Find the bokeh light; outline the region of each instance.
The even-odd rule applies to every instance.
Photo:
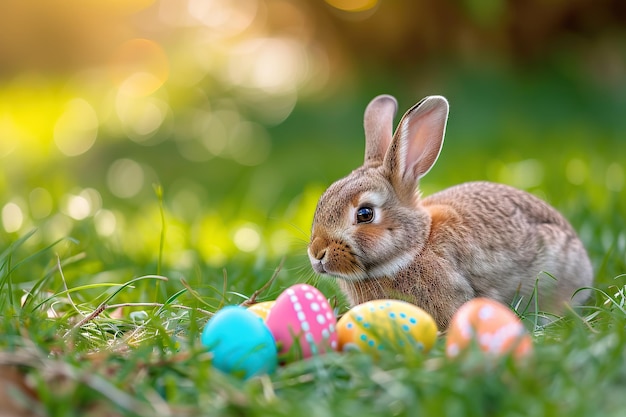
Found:
[[[146,96],[153,93],[164,85],[169,76],[169,61],[165,51],[158,43],[148,39],[133,39],[124,43],[117,48],[110,63],[110,73],[114,83],[124,90],[125,94],[136,96]]]
[[[258,230],[257,226],[253,224],[247,224],[238,228],[234,233],[233,240],[236,247],[240,250],[244,252],[252,252],[258,249],[261,243],[261,237]]]
[[[107,183],[110,191],[116,196],[122,198],[128,198],[133,197],[139,193],[144,186],[144,171],[140,164],[133,160],[124,158],[115,161],[110,167],[107,174]]]
[[[340,10],[348,12],[360,12],[364,11],[369,10],[377,6],[379,0],[325,0],[328,4]]]
[[[99,123],[97,114],[91,105],[85,99],[75,98],[68,102],[63,113],[54,126],[54,141],[59,150],[66,156],[78,156],[88,151],[96,141]]]
[[[5,204],[2,210],[2,223],[4,228],[6,232],[11,233],[16,232],[20,230],[23,224],[24,220],[24,215],[22,210],[19,205],[13,202]]]
[[[616,192],[622,192],[624,185],[624,169],[622,165],[616,162],[612,162],[607,168],[606,175],[606,185],[609,190]]]
[[[102,209],[97,212],[94,217],[94,222],[96,230],[99,235],[103,237],[108,237],[112,236],[116,232],[118,224],[116,218],[115,214],[110,210]]]
[[[616,242],[620,234],[584,224],[583,208],[605,212],[625,189],[624,145],[626,81],[623,10],[611,5],[596,6],[591,0],[545,6],[535,2],[386,2],[375,0],[113,0],[105,2],[23,0],[0,2],[0,216],[2,230],[13,237],[37,228],[32,241],[47,244],[68,236],[76,236],[80,250],[91,230],[103,241],[92,246],[134,263],[155,262],[165,219],[164,262],[177,268],[193,268],[194,263],[220,268],[237,253],[278,257],[290,252],[304,253],[316,200],[328,184],[358,166],[362,149],[362,112],[369,98],[381,93],[395,94],[404,109],[426,94],[444,94],[450,98],[452,112],[443,156],[421,186],[425,195],[464,180],[483,179],[503,182],[546,196],[557,194],[590,239],[602,235],[603,246]],[[154,183],[163,187],[163,198],[155,192]]]

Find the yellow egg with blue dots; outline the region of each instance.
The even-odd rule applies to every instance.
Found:
[[[387,351],[400,353],[427,352],[432,348],[435,343],[437,335],[437,327],[433,318],[424,310],[410,303],[398,300],[383,299],[370,301],[356,306],[344,314],[338,322],[337,329],[340,349],[344,351],[357,350],[377,356],[381,351]]]
[[[260,317],[266,322],[268,316],[271,309],[275,305],[275,300],[267,301],[256,303],[248,307],[248,311],[250,311],[254,313]]]

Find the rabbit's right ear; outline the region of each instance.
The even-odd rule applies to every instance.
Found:
[[[386,153],[393,136],[393,122],[397,109],[397,102],[395,98],[389,95],[379,95],[372,100],[368,105],[365,111],[364,118],[365,140],[366,140],[365,153],[365,164],[373,162],[382,162]]]
[[[418,180],[430,170],[438,158],[443,144],[449,107],[447,100],[441,96],[430,96],[425,98],[406,112],[399,123],[394,139],[385,158],[384,164],[394,179],[413,190],[417,184]]]

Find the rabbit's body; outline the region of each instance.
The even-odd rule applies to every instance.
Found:
[[[432,314],[441,329],[446,328],[451,315],[465,302],[476,297],[488,297],[507,304],[519,297],[533,309],[532,295],[538,292],[539,309],[558,312],[558,300],[567,300],[580,288],[590,284],[591,266],[585,251],[571,226],[557,211],[539,199],[523,191],[501,184],[482,182],[472,182],[449,188],[424,199],[416,209],[416,214],[424,211],[431,220],[429,225],[422,230],[426,238],[424,247],[406,264],[389,276],[373,276],[357,280],[340,280],[339,284],[353,306],[372,299],[400,298],[420,306]],[[558,277],[558,281],[542,272]],[[586,297],[582,291],[576,298]],[[459,246],[450,242],[463,242]]]
[[[509,304],[519,295],[528,303],[535,292],[540,310],[559,313],[565,301],[582,302],[587,295],[581,291],[571,300],[577,290],[592,283],[592,268],[585,250],[573,229],[557,210],[531,194],[502,184],[475,182],[458,185],[421,199],[416,187],[418,181],[436,161],[443,139],[448,103],[441,97],[428,98],[411,109],[402,120],[395,136],[390,137],[395,101],[386,95],[373,100],[366,112],[366,158],[364,166],[332,185],[320,199],[314,218],[309,254],[314,270],[341,278],[338,283],[353,305],[374,299],[399,298],[412,302],[432,314],[441,330],[446,328],[453,313],[465,302],[474,297],[487,297]]]

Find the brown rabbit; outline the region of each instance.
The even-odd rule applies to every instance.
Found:
[[[406,112],[394,135],[392,131],[397,102],[392,96],[382,95],[373,99],[366,109],[364,120],[366,145],[364,165],[331,185],[319,200],[314,217],[308,254],[315,272],[339,278],[339,285],[353,305],[374,299],[393,298],[405,299],[423,308],[434,317],[440,329],[446,329],[452,315],[465,302],[475,297],[487,297],[509,304],[519,295],[527,302],[535,293],[540,311],[559,313],[565,302],[581,303],[588,297],[587,291],[576,291],[593,283],[593,270],[586,251],[573,229],[557,210],[531,194],[505,185],[486,182],[471,182],[452,187],[422,199],[417,188],[418,182],[434,165],[442,147],[448,113],[448,101],[442,96],[428,96]]]

